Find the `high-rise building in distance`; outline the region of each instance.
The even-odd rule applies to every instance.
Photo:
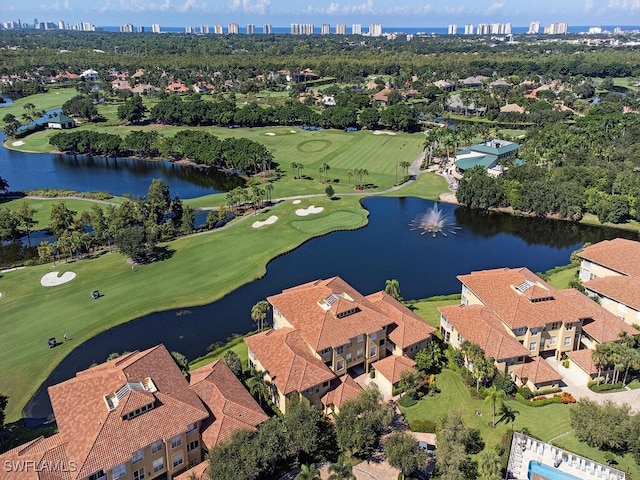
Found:
[[[200,33],[203,34],[209,34],[209,26],[205,24],[204,24],[200,26]]]
[[[255,25],[253,24],[247,24],[246,27],[246,34],[251,35],[255,34]]]
[[[188,34],[194,34],[195,32],[195,28],[191,26],[186,26],[185,29],[185,33]]]
[[[457,33],[457,25],[455,24],[449,24],[448,27],[448,34],[451,35],[456,35]]]
[[[478,24],[477,29],[476,31],[477,35],[486,35],[490,34],[490,27],[492,27],[488,24]]]
[[[352,24],[352,34],[355,35],[361,35],[362,33],[362,29],[361,24]]]
[[[218,35],[222,35],[224,33],[223,30],[223,26],[219,24],[218,24],[214,26],[214,34]]]
[[[566,34],[568,31],[568,22],[554,22],[544,28],[544,34],[550,34],[555,35]]]
[[[65,30],[65,24],[63,20],[59,20],[58,23],[58,29],[61,30]]]
[[[228,24],[228,33],[231,34],[238,34],[239,32],[239,27],[238,23],[234,22],[232,22]]]
[[[531,21],[529,25],[529,30],[528,28],[527,34],[538,34],[540,30],[540,22],[538,21]]]
[[[293,24],[293,22],[290,26],[290,34],[293,35],[299,35],[300,33],[299,28],[299,24]]]
[[[324,24],[324,22],[321,26],[321,35],[329,35],[330,33],[330,25],[328,24]]]
[[[382,34],[382,24],[380,23],[372,23],[374,24],[370,24],[369,31],[369,36],[381,36]]]
[[[137,26],[137,29],[136,29],[138,33],[143,33],[145,31],[145,27],[143,26]]]
[[[466,24],[465,27],[465,35],[473,35],[474,33],[474,25],[472,24]]]
[[[123,24],[125,25],[120,25],[119,31],[122,33],[132,33],[133,31],[133,25],[131,24]]]
[[[270,24],[264,24],[263,27],[263,34],[272,34],[272,25]]]
[[[345,35],[346,33],[346,25],[344,24],[337,24],[336,27],[336,34],[341,35]]]
[[[159,33],[161,32],[161,28],[159,24],[152,24],[152,33]]]

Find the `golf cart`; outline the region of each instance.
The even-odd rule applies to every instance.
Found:
[[[57,342],[55,337],[52,337],[48,339],[48,348],[52,348],[56,347],[58,343]]]
[[[97,290],[93,290],[90,295],[92,299],[98,299],[100,296],[100,292]]]

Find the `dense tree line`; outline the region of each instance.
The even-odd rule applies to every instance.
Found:
[[[526,161],[523,165],[508,164],[508,170],[498,178],[488,176],[483,168],[469,169],[460,182],[457,194],[459,200],[471,208],[511,207],[516,210],[541,216],[553,214],[573,220],[580,220],[585,213],[595,214],[602,222],[621,223],[631,219],[640,219],[640,161],[637,154],[640,149],[640,118],[636,115],[625,115],[619,112],[618,103],[606,101],[600,106],[592,108],[586,116],[577,119],[573,125],[555,123],[531,131],[519,154]]]
[[[150,157],[162,156],[175,159],[190,159],[197,163],[252,174],[270,169],[273,162],[273,157],[269,150],[263,145],[245,138],[228,138],[221,141],[215,136],[206,132],[182,130],[173,137],[165,137],[153,131],[131,131],[123,138],[118,135],[85,130],[55,133],[49,140],[58,150],[74,154],[99,155],[107,157],[133,156]]]

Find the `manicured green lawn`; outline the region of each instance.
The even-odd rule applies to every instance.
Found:
[[[228,350],[234,351],[237,354],[241,361],[244,369],[248,369],[248,347],[241,337],[218,349],[191,362],[189,366],[191,371],[217,360],[223,359]]]
[[[552,270],[554,271],[549,276],[548,283],[552,285],[555,289],[565,289],[570,288],[570,282],[576,278],[576,274],[578,267],[574,265],[568,265],[563,267]]]
[[[40,285],[40,277],[53,270],[51,264],[33,267],[4,274],[0,277],[0,304],[2,311],[0,318],[0,366],[0,384],[10,399],[7,414],[7,421],[16,420],[27,401],[56,365],[76,346],[99,333],[116,325],[155,311],[199,305],[211,302],[264,273],[267,262],[279,254],[301,244],[312,236],[343,228],[352,228],[366,224],[366,211],[361,208],[357,197],[346,197],[332,202],[324,196],[304,201],[299,206],[286,201],[261,214],[240,221],[226,229],[181,239],[167,245],[175,252],[170,259],[138,267],[136,272],[132,272],[124,257],[117,253],[57,266],[54,271],[73,271],[78,275],[73,281],[59,286],[46,288]],[[294,211],[312,204],[325,208],[322,213],[305,217],[296,216]],[[67,332],[71,341],[51,350],[46,347],[46,340],[52,336],[61,338]],[[251,227],[254,220],[266,220],[271,214],[280,217],[276,223],[256,229]],[[98,301],[93,301],[87,293],[97,288],[105,295]]]
[[[492,408],[490,404],[478,399],[472,399],[459,374],[451,370],[444,370],[437,377],[437,385],[441,392],[433,397],[426,397],[412,407],[401,409],[408,422],[419,419],[436,421],[447,411],[454,408],[460,411],[467,427],[478,429],[486,443],[486,448],[492,448],[499,443],[503,434],[512,428],[512,424],[498,423],[496,428],[490,428],[489,424],[492,420]],[[531,407],[512,401],[507,404],[519,412],[514,423],[516,429],[528,428],[532,434],[545,441],[570,430],[569,415],[570,405],[553,404],[542,407]],[[481,412],[481,417],[476,413]]]
[[[446,179],[442,176],[430,172],[421,174],[415,181],[399,190],[385,194],[385,196],[404,197],[416,197],[425,199],[438,201],[441,194],[449,191]]]
[[[33,95],[16,100],[13,104],[6,106],[0,107],[0,126],[4,125],[2,118],[8,114],[12,114],[19,119],[27,112],[23,108],[25,104],[30,103],[34,104],[36,111],[44,110],[45,111],[60,107],[69,99],[80,94],[75,88],[61,88],[59,89],[52,89],[48,92],[40,94]]]
[[[434,299],[426,299],[408,302],[408,305],[413,311],[430,325],[438,330],[440,329],[440,314],[437,308],[443,306],[456,305],[460,303],[461,294],[455,294],[444,297],[437,297]]]

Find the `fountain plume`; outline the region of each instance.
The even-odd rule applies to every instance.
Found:
[[[457,234],[456,230],[460,228],[451,221],[450,221],[449,217],[440,210],[436,204],[424,213],[416,217],[410,224],[410,230],[417,230],[421,231],[421,235],[428,233],[435,237],[439,233],[446,237],[449,234]]]

